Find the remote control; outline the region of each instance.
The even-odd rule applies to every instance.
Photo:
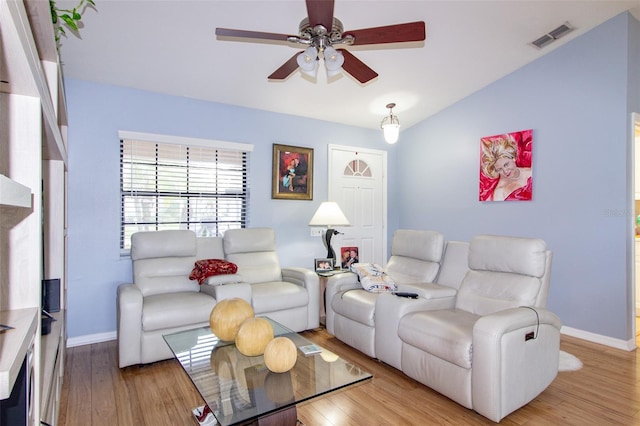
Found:
[[[407,292],[395,292],[394,294],[397,296],[402,297],[415,299],[418,298],[419,295],[417,293]]]

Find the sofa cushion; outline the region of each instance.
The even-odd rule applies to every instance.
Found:
[[[403,342],[463,368],[470,369],[472,360],[472,340],[474,323],[481,317],[464,311],[454,310],[439,310],[411,313],[402,318],[399,324],[398,335]]]
[[[154,258],[179,257],[195,257],[197,248],[195,232],[187,230],[164,230],[160,231],[144,231],[134,233],[131,237],[131,259],[134,260]]]
[[[462,281],[468,270],[468,263],[469,243],[461,241],[448,241],[446,245],[440,270],[436,283],[459,290]]]
[[[385,268],[386,273],[399,285],[422,282],[425,283],[435,281],[437,275],[439,271],[440,267],[439,263],[427,262],[409,258],[405,258],[397,256],[392,256],[387,264]]]
[[[433,282],[436,278],[440,268],[440,263],[444,248],[444,237],[441,233],[434,231],[402,230],[397,230],[392,239],[391,256],[385,267],[385,271],[390,275],[397,284],[421,282]]]
[[[292,283],[280,281],[272,281],[268,282],[258,283],[251,285],[252,293],[252,305],[256,314],[265,313],[289,309],[297,307],[304,307],[308,305],[309,301],[309,294],[305,288]]]
[[[371,327],[375,327],[374,317],[376,302],[379,293],[374,293],[361,289],[350,289],[335,295],[332,301],[330,301],[333,311],[337,314]]]
[[[442,233],[436,231],[420,230],[409,230],[399,229],[394,232],[392,243],[391,252],[393,256],[399,256],[426,261],[439,263],[442,257],[444,245],[444,237]]]
[[[182,293],[176,293],[158,294],[145,297],[143,302],[142,327],[145,332],[164,329],[179,327],[192,324],[196,324],[208,321],[210,314],[216,303],[214,298],[206,294],[198,292],[184,292]]]
[[[534,306],[542,284],[540,279],[529,276],[501,272],[479,271],[472,270],[467,273],[459,290],[455,307],[479,315],[487,315],[502,310],[522,306]]]
[[[540,239],[501,236],[485,235],[480,235],[472,238],[469,247],[469,268],[475,270],[482,270],[513,273],[541,278],[546,270],[546,243]]]
[[[136,285],[145,297],[156,294],[172,293],[190,291],[195,292],[199,292],[199,286],[197,282],[189,280],[189,275],[193,267],[195,261],[195,257],[167,257],[165,258],[152,258],[136,260],[133,264],[133,274]]]
[[[242,229],[230,229],[225,232],[223,238],[223,245],[226,259],[238,265],[238,272],[242,275],[245,282],[252,283],[258,283],[282,280],[281,270],[276,250],[275,231],[270,228],[244,228]]]

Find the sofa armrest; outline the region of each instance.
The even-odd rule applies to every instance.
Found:
[[[559,358],[561,321],[555,314],[543,308],[518,307],[501,311],[480,318],[476,323],[473,330],[473,348],[472,393],[473,409],[489,419],[498,422],[506,415],[530,402],[548,386],[557,375]]]
[[[439,299],[448,299],[452,302],[449,306],[445,306],[439,309],[453,308],[455,300],[455,296],[457,295],[457,289],[434,283],[412,283],[410,284],[402,284],[398,285],[398,291],[405,292],[410,292],[417,293],[420,298],[432,300]]]
[[[218,302],[225,299],[236,298],[242,298],[250,304],[252,303],[252,294],[251,285],[247,283],[230,283],[232,284],[218,285],[201,284],[200,291],[213,297]]]
[[[307,323],[307,329],[314,329],[319,327],[320,306],[319,301],[320,294],[319,279],[318,275],[313,271],[309,269],[300,267],[286,267],[281,269],[282,277],[283,281],[293,283],[307,289],[309,301],[307,310],[308,314]]]
[[[141,363],[141,347],[143,298],[141,292],[135,285],[127,283],[128,284],[120,284],[117,289],[117,334],[119,357],[119,368],[127,366]]]
[[[220,275],[216,275],[205,278],[204,284],[213,285],[211,286],[220,285],[231,284],[236,283],[240,283],[245,282],[241,274],[224,274]]]
[[[289,282],[305,287],[309,284],[313,285],[318,283],[318,278],[317,274],[313,271],[309,269],[300,267],[285,267],[281,269],[283,281]]]
[[[362,289],[362,287],[358,280],[357,274],[350,272],[344,272],[327,277],[325,293],[323,296],[325,299],[325,315],[326,329],[330,334],[335,335],[334,323],[335,317],[335,313],[331,305],[332,300],[335,295],[344,291],[352,289]]]

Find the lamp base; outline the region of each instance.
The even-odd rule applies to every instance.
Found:
[[[334,234],[335,235],[340,233],[337,230],[333,229],[328,229],[325,233],[325,240],[326,246],[328,251],[327,258],[334,259],[335,261],[335,253],[331,245],[331,240]]]

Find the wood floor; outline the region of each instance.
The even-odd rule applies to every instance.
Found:
[[[134,366],[120,370],[117,366],[117,343],[113,341],[68,349],[58,426],[142,426],[196,426],[189,410],[204,403],[177,362],[169,360],[142,367]],[[305,337],[348,359],[373,374],[373,380],[298,405],[298,417],[306,426],[345,425],[484,425],[493,423],[472,411],[464,408],[404,375],[398,370],[365,356],[334,338],[323,329],[303,333]],[[554,382],[532,402],[503,419],[500,425],[640,425],[639,351],[628,352],[595,344],[563,335],[561,343],[562,349],[580,358],[584,365],[580,371],[559,373]]]

